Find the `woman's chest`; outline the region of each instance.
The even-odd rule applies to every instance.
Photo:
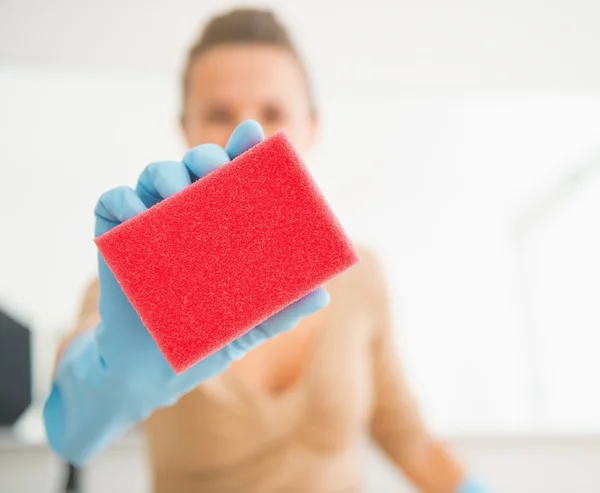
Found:
[[[286,366],[285,358],[265,361],[263,366],[240,366],[204,384],[186,396],[175,406],[158,411],[149,422],[148,433],[165,437],[159,440],[164,456],[176,454],[191,467],[203,466],[209,469],[245,459],[263,451],[292,444],[323,452],[336,452],[351,446],[357,436],[364,432],[371,406],[372,396],[371,323],[367,312],[358,306],[341,311],[337,303],[331,303],[323,323],[313,327],[309,337],[296,339],[296,352],[301,356],[291,364]],[[290,373],[281,381],[286,385],[272,392],[264,386],[264,372],[275,372],[285,368]],[[288,348],[294,347],[291,340]]]
[[[324,438],[331,443],[344,439],[358,431],[370,410],[372,387],[371,331],[366,313],[356,308],[339,314],[329,311],[321,318],[316,318],[303,326],[299,326],[296,334],[292,332],[272,341],[273,345],[260,348],[241,363],[199,390],[211,404],[215,412],[237,411],[249,421],[255,420],[256,429],[273,436],[293,436],[301,439]],[[215,392],[229,395],[228,404],[219,400]]]

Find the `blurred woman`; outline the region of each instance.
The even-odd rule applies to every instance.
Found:
[[[133,423],[144,420],[155,493],[230,492],[357,492],[361,485],[358,441],[368,432],[402,472],[424,493],[479,492],[453,457],[428,432],[405,381],[394,348],[385,283],[374,256],[361,247],[361,263],[325,285],[331,300],[325,309],[323,299],[300,313],[301,321],[292,331],[284,324],[270,335],[279,334],[248,351],[241,360],[228,354],[222,360],[201,363],[195,377],[183,382],[170,375],[149,343],[139,320],[128,322],[135,317],[107,270],[100,266],[100,280],[93,283],[85,295],[77,328],[62,345],[54,388],[45,409],[46,424],[53,448],[74,462],[87,457]],[[306,69],[286,31],[271,12],[244,8],[211,19],[190,51],[182,82],[181,127],[191,151],[183,160],[191,182],[262,138],[260,128],[246,120],[257,120],[268,135],[284,127],[301,154],[311,149],[318,127],[318,114]],[[106,194],[97,207],[97,234],[149,206],[172,193],[183,165],[154,163],[145,170],[135,191],[119,189]],[[128,344],[119,339],[119,329],[140,339],[126,351],[114,348]],[[153,388],[144,391],[148,371],[155,377]]]

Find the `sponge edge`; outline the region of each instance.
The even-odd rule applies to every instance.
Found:
[[[279,132],[222,167],[139,215],[95,239],[98,249],[147,329],[174,370],[179,373],[211,354],[359,261],[359,256],[284,132]]]

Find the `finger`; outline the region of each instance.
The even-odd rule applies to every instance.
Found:
[[[242,358],[247,352],[263,342],[277,335],[296,327],[302,319],[317,312],[329,304],[329,293],[323,288],[319,288],[272,316],[259,325],[228,345],[225,349],[230,360],[237,360]]]
[[[182,190],[192,182],[186,167],[183,163],[172,161],[165,161],[150,164],[144,170],[140,176],[136,188],[136,192],[147,207],[151,207],[165,198],[167,198]]]
[[[223,148],[215,144],[204,144],[191,149],[184,155],[183,162],[190,174],[193,181],[204,176],[230,161],[230,158]]]
[[[174,381],[174,385],[185,392],[190,391],[204,381],[221,373],[231,364],[232,360],[228,356],[225,347],[203,359],[198,362],[178,376]]]
[[[264,132],[261,126],[257,121],[251,120],[246,120],[237,126],[233,132],[225,148],[225,150],[230,158],[233,159],[257,144],[264,140]]]
[[[264,321],[259,327],[263,330],[267,337],[272,337],[277,334],[297,326],[302,319],[319,311],[324,308],[329,304],[330,298],[329,294],[325,289],[321,287],[293,303]]]
[[[97,237],[119,224],[130,219],[140,213],[146,210],[146,207],[138,195],[129,187],[122,186],[111,190],[103,194],[100,198],[95,209],[96,222],[95,231]]]
[[[218,351],[201,361],[185,372],[180,377],[190,389],[202,381],[224,371],[232,361],[241,359],[249,350],[280,333],[295,327],[303,318],[316,312],[327,306],[330,300],[329,293],[323,288],[319,288],[292,304]]]

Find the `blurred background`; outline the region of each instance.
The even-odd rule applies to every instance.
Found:
[[[591,493],[600,487],[600,89],[600,3],[594,0],[419,1],[327,1],[251,2],[274,8],[291,30],[311,71],[322,118],[317,149],[306,160],[331,204],[354,238],[372,246],[381,258],[391,288],[399,352],[429,424],[498,492]],[[120,184],[133,185],[141,169],[151,161],[180,158],[185,150],[178,128],[179,78],[186,50],[208,16],[238,4],[227,1],[158,0],[54,1],[0,0],[0,310],[32,332],[32,404],[13,427],[0,433],[0,488],[1,492],[57,491],[65,470],[46,450],[40,416],[58,340],[72,326],[84,287],[94,277],[93,208],[100,193]],[[137,438],[131,436],[100,456],[84,473],[86,491],[145,491],[144,459]],[[379,456],[367,451],[365,464],[369,492],[409,491]],[[109,483],[116,470],[125,477],[126,485]]]

